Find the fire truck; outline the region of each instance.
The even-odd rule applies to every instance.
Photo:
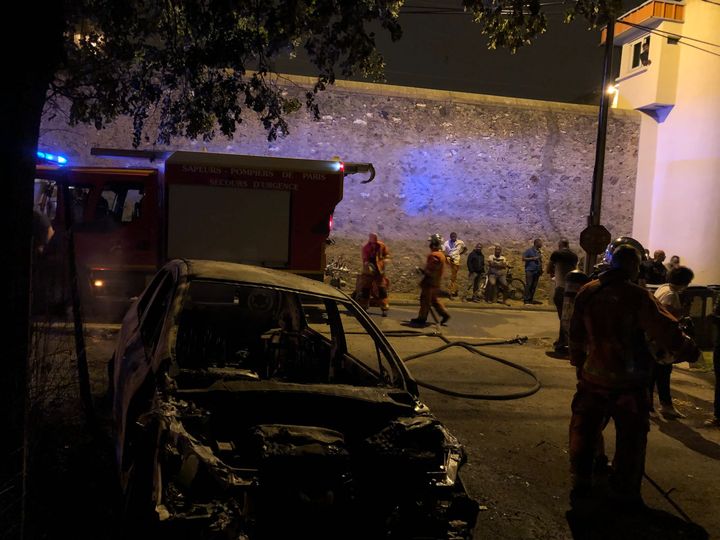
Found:
[[[91,316],[116,318],[143,289],[159,267],[170,258],[190,258],[237,262],[281,269],[322,280],[325,267],[325,247],[331,229],[334,208],[342,200],[344,179],[347,174],[368,173],[364,183],[371,182],[376,173],[370,163],[345,163],[339,160],[315,160],[179,151],[165,153],[128,150],[93,148],[91,154],[124,160],[124,167],[81,167],[63,165],[51,154],[45,154],[36,168],[35,195],[36,208],[48,216],[56,233],[47,254],[47,264],[61,267],[66,254],[65,232],[70,220],[81,300]],[[143,159],[149,160],[149,166],[136,165]]]

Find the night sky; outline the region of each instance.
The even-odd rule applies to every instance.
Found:
[[[449,14],[414,14],[407,11],[431,7],[456,7],[461,10],[459,2],[438,0],[409,0],[399,19],[403,28],[403,38],[393,44],[383,31],[378,32],[378,45],[385,58],[387,83],[397,85],[470,92],[485,94],[576,103],[597,103],[601,84],[603,48],[600,44],[600,30],[588,30],[588,24],[582,19],[569,24],[562,23],[565,5],[547,5],[545,9],[548,14],[548,31],[530,46],[519,49],[514,55],[505,50],[488,50],[486,40],[480,35],[479,28],[467,13]],[[302,59],[278,62],[276,67],[280,72],[308,75],[312,74]],[[626,2],[628,9],[640,2]]]

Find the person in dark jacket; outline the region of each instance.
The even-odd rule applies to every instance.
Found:
[[[592,492],[594,462],[602,432],[610,417],[614,420],[616,435],[616,450],[612,465],[611,496],[627,509],[640,509],[644,507],[641,490],[649,425],[649,385],[654,359],[649,349],[648,338],[654,340],[670,352],[676,362],[685,361],[693,362],[698,359],[699,350],[694,341],[683,333],[676,318],[657,302],[645,288],[633,283],[639,274],[640,254],[632,245],[621,245],[613,253],[610,269],[580,289],[575,301],[569,336],[571,364],[576,367],[578,385],[572,404],[572,416],[569,433],[569,450],[573,485],[570,497],[571,505],[576,506]]]
[[[555,287],[553,301],[560,321],[562,321],[562,311],[563,307],[566,283],[566,276],[577,267],[578,261],[578,257],[569,247],[569,242],[567,238],[562,238],[558,243],[558,249],[551,254],[546,271],[554,281]],[[554,345],[555,352],[560,353],[567,353],[568,344],[567,341],[567,335],[561,323],[558,338]]]
[[[526,278],[524,296],[524,304],[540,304],[541,302],[534,300],[534,295],[541,275],[543,271],[543,254],[541,250],[543,244],[541,239],[537,238],[533,241],[533,245],[524,252],[522,257],[525,267],[525,276]]]
[[[479,302],[480,298],[478,294],[480,284],[485,274],[485,258],[482,249],[482,244],[478,243],[470,254],[467,259],[468,277],[468,284],[466,296],[468,296],[472,288],[472,294],[471,301],[475,302]]]
[[[646,283],[649,284],[659,285],[667,282],[667,275],[668,271],[664,264],[663,264],[666,258],[665,252],[661,250],[656,250],[653,255],[653,258],[642,262],[641,265]]]

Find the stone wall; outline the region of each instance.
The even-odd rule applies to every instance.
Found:
[[[334,212],[334,245],[328,249],[328,257],[344,257],[355,271],[358,266],[359,251],[369,232],[376,231],[388,244],[394,256],[391,272],[394,291],[414,291],[418,279],[412,270],[425,259],[428,235],[437,231],[446,237],[454,230],[469,246],[481,241],[489,254],[491,244],[500,243],[521,275],[520,253],[536,236],[545,240],[548,254],[561,236],[567,236],[575,250],[589,210],[598,114],[595,107],[346,82],[320,95],[321,119],[315,122],[304,110],[289,116],[290,135],[269,143],[259,122],[248,116],[232,142],[222,138],[209,142],[177,140],[172,149],[323,159],[339,156],[346,161],[373,162],[378,176],[367,185],[351,176],[346,179],[344,198]],[[638,114],[612,110],[609,119],[602,221],[614,236],[631,233],[639,126]],[[124,119],[101,131],[85,126],[69,128],[57,117],[42,125],[41,146],[64,152],[73,164],[113,165],[116,161],[90,157],[92,146],[131,148],[131,123]],[[290,85],[288,92],[303,92],[301,87]],[[547,281],[541,288],[546,295]]]

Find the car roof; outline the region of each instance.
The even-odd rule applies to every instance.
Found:
[[[169,262],[169,264],[185,263],[189,280],[203,279],[236,282],[289,289],[346,300],[348,299],[347,295],[335,288],[322,282],[297,275],[287,271],[242,264],[218,261],[191,259],[183,259]]]

